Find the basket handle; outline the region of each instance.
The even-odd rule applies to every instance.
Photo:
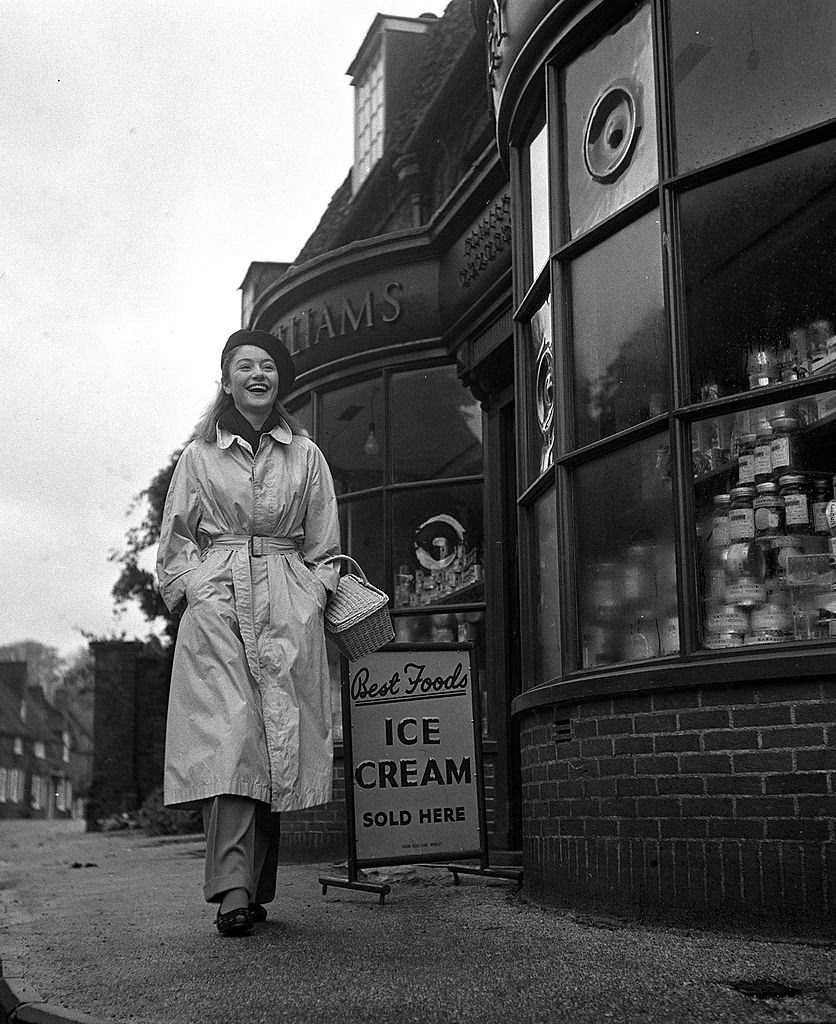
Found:
[[[368,584],[369,582],[362,568],[357,561],[348,555],[340,554],[341,555],[331,556],[323,560],[318,564],[323,565],[337,561],[345,561],[351,564],[360,576],[364,583]]]

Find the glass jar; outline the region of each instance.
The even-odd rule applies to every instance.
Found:
[[[738,481],[739,485],[754,484],[755,480],[754,457],[756,438],[754,434],[749,433],[741,435],[739,443],[738,468]]]
[[[787,534],[809,534],[812,528],[811,505],[809,493],[805,476],[800,474],[788,474],[780,477],[779,482],[780,491],[785,503],[785,529]]]
[[[710,544],[713,549],[725,548],[729,543],[729,516],[731,499],[729,494],[723,493],[715,496],[713,500],[713,509]]]
[[[799,422],[796,418],[788,416],[777,418],[772,421],[773,434],[770,447],[772,473],[775,477],[791,472],[798,467],[798,434]]]
[[[771,424],[767,421],[762,421],[757,430],[756,441],[754,451],[754,476],[756,484],[772,480],[772,470],[771,447],[773,432]]]
[[[753,503],[756,491],[754,487],[746,486],[732,489],[730,493],[729,528],[729,543],[753,540],[755,536],[755,528]]]
[[[771,385],[778,381],[778,368],[776,352],[773,346],[761,345],[749,350],[747,365],[748,380],[750,389]]]
[[[830,533],[826,513],[827,505],[833,495],[831,481],[825,477],[816,477],[813,481],[812,515],[813,533],[819,536],[829,537]]]
[[[755,538],[761,538],[779,535],[784,533],[785,503],[779,491],[779,486],[772,481],[756,485],[756,493],[753,503]]]

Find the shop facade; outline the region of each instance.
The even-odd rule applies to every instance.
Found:
[[[520,737],[525,884],[534,897],[570,905],[803,932],[833,931],[836,886],[836,607],[831,556],[836,553],[828,510],[836,472],[836,293],[832,268],[836,221],[836,65],[833,60],[834,10],[828,2],[750,4],[712,0],[657,0],[629,3],[595,0],[472,0],[472,14],[483,36],[499,152],[509,173],[513,232],[513,331],[521,654],[520,691],[511,702]]]
[[[295,264],[252,264],[243,283],[243,325],[270,331],[287,342],[297,368],[297,380],[287,406],[305,425],[329,461],[338,498],[343,548],[390,597],[397,642],[471,641],[475,644],[479,670],[490,845],[501,849],[519,849],[520,816],[517,742],[511,734],[510,705],[517,684],[516,557],[504,538],[516,539],[514,506],[513,353],[511,318],[511,202],[507,175],[497,154],[485,86],[481,43],[466,0],[454,0],[441,18],[401,19],[378,15],[349,71],[356,92],[355,165]],[[342,845],[342,815],[340,806],[286,817],[287,850],[309,851],[311,828]],[[375,122],[376,94],[389,97],[390,81],[402,73],[406,48],[412,47],[414,75],[405,98],[388,101],[388,124]],[[335,735],[340,736],[339,659],[330,651]],[[338,743],[337,796],[343,782]]]

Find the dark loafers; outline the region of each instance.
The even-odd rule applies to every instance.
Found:
[[[267,910],[263,905],[256,903],[250,903],[248,909],[253,921],[257,923],[262,923],[266,921],[268,917]]]
[[[225,913],[217,912],[216,925],[220,935],[227,937],[241,936],[250,932],[253,927],[253,916],[248,908],[241,908]]]

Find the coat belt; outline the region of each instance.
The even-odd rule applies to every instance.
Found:
[[[299,548],[292,538],[272,536],[224,534],[212,538],[208,548],[232,549],[236,551],[232,564],[232,571],[236,611],[247,660],[251,671],[260,688],[264,683],[262,676],[255,625],[255,612],[250,559],[276,552],[299,552]],[[272,560],[267,560],[268,580],[275,570]]]
[[[275,552],[285,552],[298,550],[296,542],[290,537],[224,534],[211,539],[211,547],[234,549],[248,547],[250,557],[260,557]]]

